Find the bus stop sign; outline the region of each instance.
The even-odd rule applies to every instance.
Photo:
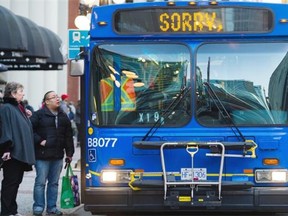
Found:
[[[69,30],[69,36],[68,34],[69,40],[69,44],[68,57],[69,59],[73,59],[78,58],[78,54],[80,53],[80,47],[85,47],[89,46],[90,37],[89,32],[88,30],[70,29]]]

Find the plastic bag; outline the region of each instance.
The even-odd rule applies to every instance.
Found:
[[[73,173],[71,166],[70,165],[71,173],[70,180],[73,193],[74,199],[74,207],[75,207],[80,205],[80,201],[79,186],[78,176]]]
[[[72,176],[68,173],[72,172],[72,169],[70,164],[68,164],[68,165],[65,176],[62,177],[62,185],[60,201],[60,207],[64,209],[74,208],[74,195],[72,190],[70,176]]]

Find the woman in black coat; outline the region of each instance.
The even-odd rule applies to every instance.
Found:
[[[26,110],[22,101],[24,97],[24,88],[22,84],[14,82],[11,82],[6,84],[3,97],[4,103],[0,108],[0,120],[1,124],[0,131],[0,147],[2,160],[4,161],[2,166],[3,170],[3,176],[1,192],[1,215],[14,215],[18,214],[17,209],[18,208],[16,200],[19,186],[23,179],[24,171],[32,171],[32,165],[35,164],[35,158],[32,126],[29,117],[32,113]]]

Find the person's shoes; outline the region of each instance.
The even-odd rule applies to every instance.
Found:
[[[13,216],[26,216],[19,213],[17,213]]]
[[[47,215],[63,215],[63,214],[60,210],[56,209],[52,210],[54,211],[47,211]]]
[[[42,212],[35,212],[34,211],[33,216],[42,216]]]
[[[21,214],[19,214],[21,213],[17,213],[14,215],[12,216],[26,216]]]

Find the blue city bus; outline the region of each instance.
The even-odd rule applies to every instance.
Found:
[[[92,8],[92,12],[89,47],[85,47],[81,56],[84,60],[84,71],[81,77],[82,124],[83,128],[81,142],[82,147],[81,194],[85,210],[97,214],[113,215],[118,214],[156,214],[173,212],[177,214],[203,211],[224,212],[238,211],[255,212],[288,212],[288,206],[288,73],[288,5],[250,2],[208,1],[164,1],[162,2],[146,2],[104,5]]]

